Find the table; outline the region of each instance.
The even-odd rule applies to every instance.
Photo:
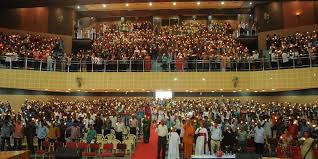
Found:
[[[235,154],[233,155],[223,155],[222,157],[218,157],[214,155],[192,155],[191,158],[194,159],[235,159],[236,158]]]
[[[29,151],[3,151],[1,152],[0,153],[0,158],[3,159],[30,159],[30,155]]]

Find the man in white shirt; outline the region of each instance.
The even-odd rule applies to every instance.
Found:
[[[166,125],[165,126],[165,122],[166,121],[162,120],[156,129],[156,132],[158,136],[158,147],[157,158],[160,159],[162,158],[163,159],[165,158],[165,154],[167,138],[166,138],[168,134],[168,129]],[[162,154],[161,152],[162,150]]]
[[[263,154],[265,139],[265,132],[263,128],[259,122],[257,126],[257,127],[254,128],[254,140],[256,148],[256,154],[262,155]]]
[[[116,135],[116,139],[120,140],[121,142],[123,140],[122,136],[123,134],[123,130],[124,132],[125,127],[124,123],[123,123],[121,118],[118,118],[118,122],[116,124],[115,129]]]
[[[218,123],[214,123],[214,124],[215,125],[211,126],[210,130],[211,128],[211,152],[215,154],[216,152],[220,150],[220,142],[222,139],[222,131],[220,127],[219,125],[218,127]]]

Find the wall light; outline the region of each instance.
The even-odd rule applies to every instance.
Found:
[[[197,3],[197,5],[200,5],[201,4],[199,0]]]
[[[176,2],[171,3],[175,6],[176,6]]]
[[[221,5],[224,5],[226,3],[223,1],[222,0]]]
[[[125,6],[128,7],[129,5],[129,3],[126,3]]]
[[[104,7],[102,8],[106,8],[106,4],[101,5]]]
[[[153,5],[152,2],[149,2],[149,6],[152,6]]]
[[[299,12],[295,12],[297,13],[294,15],[299,16],[301,15],[301,12],[297,11]]]

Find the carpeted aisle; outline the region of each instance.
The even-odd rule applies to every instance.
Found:
[[[157,143],[158,137],[156,133],[155,134],[155,129],[152,124],[151,129],[149,143],[145,144],[142,139],[141,142],[137,144],[136,149],[133,155],[132,154],[132,159],[156,159],[157,155]]]

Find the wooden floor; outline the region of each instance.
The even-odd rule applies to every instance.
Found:
[[[1,151],[0,154],[0,158],[3,159],[30,159],[30,155],[29,151]]]

